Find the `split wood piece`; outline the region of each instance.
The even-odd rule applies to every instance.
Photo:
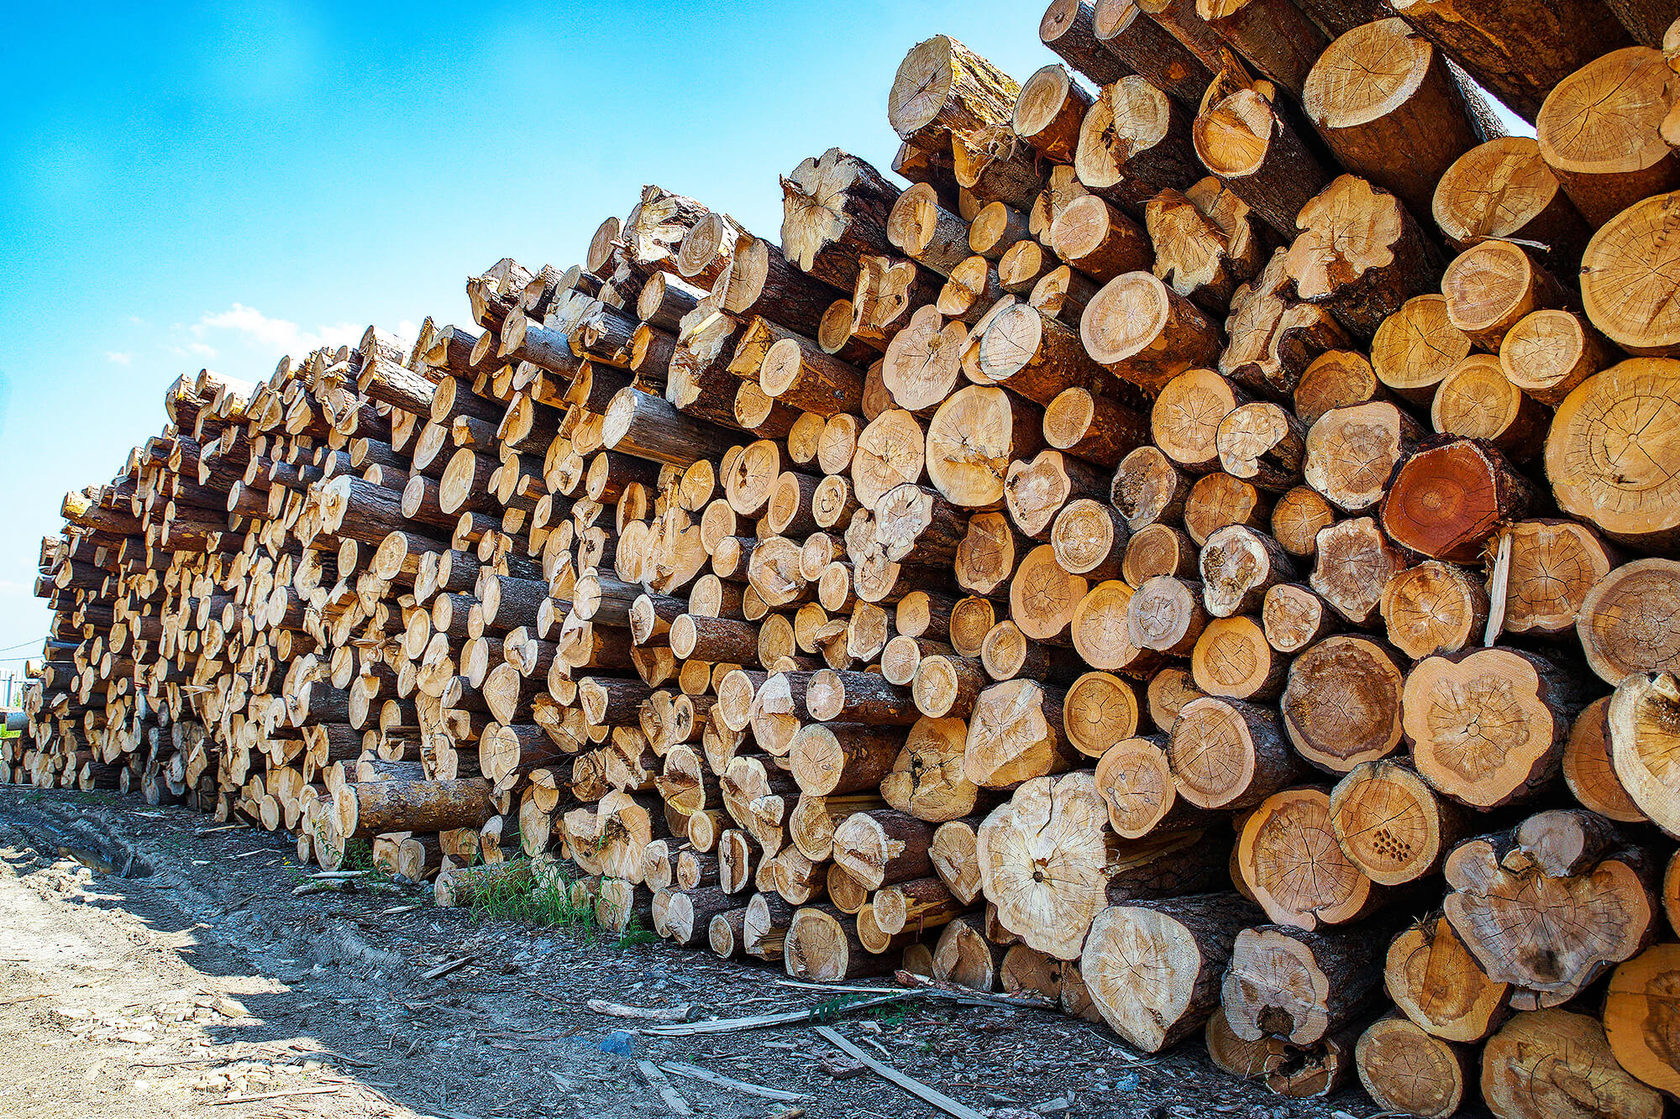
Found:
[[[1122,839],[1141,839],[1159,828],[1163,832],[1206,826],[1211,822],[1211,814],[1178,796],[1163,738],[1130,737],[1121,739],[1108,748],[1099,759],[1094,775],[1099,792],[1107,806],[1110,824]]]
[[[975,698],[965,743],[964,774],[973,784],[988,788],[1010,788],[1030,778],[1061,772],[1076,764],[1080,756],[1067,740],[1063,727],[1063,691],[1031,680],[1013,679],[987,687]]]
[[[1065,389],[1095,387],[1104,379],[1102,369],[1086,355],[1077,331],[1029,306],[1017,303],[1004,309],[992,319],[980,338],[976,361],[982,383],[1000,385],[1042,406],[1047,406]]]
[[[1316,542],[1317,532],[1335,522],[1337,511],[1324,497],[1308,486],[1300,485],[1291,488],[1279,497],[1273,507],[1270,523],[1270,532],[1288,554],[1306,560],[1316,555]]]
[[[1575,689],[1561,670],[1535,654],[1502,647],[1424,658],[1409,672],[1402,698],[1402,720],[1417,770],[1434,788],[1466,804],[1486,809],[1530,798],[1558,774],[1569,723],[1579,704],[1573,700]]]
[[[1680,579],[1680,562],[1650,557],[1617,567],[1595,584],[1583,601],[1576,629],[1589,667],[1604,681],[1615,686],[1636,672],[1673,672],[1680,668],[1680,639],[1669,624]]]
[[[1279,235],[1286,239],[1294,236],[1296,215],[1331,179],[1317,157],[1305,146],[1286,115],[1262,89],[1244,87],[1202,108],[1193,125],[1193,142],[1200,161]]]
[[[1470,1043],[1483,1040],[1493,1032],[1508,1014],[1509,984],[1490,979],[1443,915],[1429,915],[1399,934],[1388,947],[1385,968],[1386,991],[1402,1012],[1429,1034],[1450,1041]]]
[[[1224,1014],[1233,1033],[1245,1041],[1259,1041],[1265,1037],[1277,1037],[1297,1045],[1309,1045],[1347,1026],[1381,996],[1382,968],[1373,958],[1369,935],[1362,930],[1311,931],[1278,923],[1243,929],[1236,933],[1222,987]]]
[[[1310,646],[1293,660],[1280,706],[1283,725],[1295,749],[1313,765],[1333,773],[1345,773],[1361,763],[1388,757],[1401,743],[1403,670],[1393,651],[1381,642],[1361,635],[1333,635]]]
[[[1116,743],[1138,733],[1142,702],[1135,684],[1103,671],[1094,671],[1082,674],[1070,687],[1064,700],[1063,715],[1064,730],[1068,739],[1081,754],[1099,759]]]
[[[1086,497],[1080,497],[1067,502],[1056,515],[1050,531],[1051,546],[1059,565],[1068,573],[1099,581],[1119,576],[1129,552],[1130,531],[1124,518],[1113,506],[1104,501]]]
[[[1219,468],[1220,460],[1216,445],[1217,428],[1225,416],[1249,399],[1248,395],[1211,369],[1190,369],[1176,376],[1162,387],[1151,410],[1150,418],[1152,441],[1180,467],[1192,473],[1203,474]]]
[[[1283,407],[1269,402],[1251,402],[1232,409],[1219,423],[1215,438],[1220,465],[1225,472],[1269,492],[1286,493],[1300,480],[1305,459],[1306,425]]]
[[[1376,377],[1397,395],[1415,404],[1427,404],[1433,399],[1437,385],[1470,353],[1472,340],[1449,321],[1445,296],[1431,293],[1412,297],[1384,319],[1372,339],[1370,358]]]
[[[1577,259],[1591,232],[1563,190],[1554,172],[1547,166],[1534,139],[1523,135],[1494,138],[1466,152],[1445,172],[1435,192],[1431,211],[1437,225],[1452,244],[1462,250],[1486,240],[1509,238],[1535,244],[1551,264],[1560,271]],[[1439,4],[1439,0],[1409,0],[1413,7]]]
[[[1060,211],[1049,228],[1048,240],[1057,257],[1100,283],[1126,272],[1152,268],[1155,262],[1150,236],[1142,227],[1097,194],[1088,194],[1073,200]]]
[[[1596,230],[1634,203],[1680,186],[1680,160],[1665,139],[1661,128],[1675,101],[1673,73],[1661,51],[1645,46],[1631,46],[1601,55],[1560,80],[1547,95],[1535,121],[1538,150],[1587,224]]]
[[[1121,61],[1123,70],[1163,91],[1182,105],[1191,108],[1197,104],[1213,76],[1207,65],[1157,22],[1144,15],[1138,0],[1096,0],[1094,16],[1094,29],[1097,40]]]
[[[1267,396],[1286,398],[1294,391],[1307,368],[1324,351],[1349,345],[1351,340],[1328,308],[1298,300],[1288,266],[1290,251],[1279,247],[1259,275],[1236,289],[1226,324],[1230,341],[1220,356],[1220,370],[1244,386]]]
[[[1073,162],[1077,149],[1081,122],[1093,99],[1066,68],[1057,63],[1039,69],[1021,85],[1012,116],[1013,132],[1045,158],[1055,163],[1068,164]]]
[[[1475,1055],[1468,1048],[1434,1037],[1403,1016],[1391,1013],[1368,1026],[1355,1046],[1355,1065],[1362,1085],[1379,1107],[1388,1111],[1430,1119],[1447,1119],[1457,1113],[1474,1084]]]
[[[1080,334],[1090,356],[1117,376],[1148,391],[1159,391],[1167,382],[1188,368],[1213,366],[1221,347],[1220,330],[1193,305],[1149,273],[1137,272],[1121,275],[1103,286],[1081,315]]]
[[[1338,617],[1328,603],[1307,586],[1299,584],[1281,584],[1268,591],[1261,610],[1262,625],[1268,642],[1282,654],[1297,654],[1334,633],[1339,627]]]
[[[1680,967],[1680,944],[1657,944],[1617,967],[1610,978],[1603,1016],[1608,1043],[1618,1065],[1640,1081],[1672,1097],[1680,1093],[1680,1070],[1668,1041],[1668,988]]]
[[[1580,314],[1566,310],[1546,309],[1534,312],[1521,319],[1506,333],[1499,350],[1500,366],[1507,379],[1520,390],[1544,404],[1555,405],[1562,403],[1576,386],[1614,361],[1614,348]]]
[[[933,960],[934,978],[971,990],[989,992],[997,989],[1004,956],[1003,948],[987,940],[978,922],[971,919],[960,918],[946,924],[935,945]]]
[[[1537,499],[1531,484],[1492,447],[1469,439],[1457,439],[1427,448],[1408,458],[1396,473],[1381,508],[1383,528],[1394,541],[1411,552],[1437,559],[1465,562],[1480,558],[1484,543],[1503,522],[1524,516]]]
[[[1441,381],[1431,406],[1431,421],[1437,432],[1487,442],[1513,460],[1527,462],[1541,454],[1551,414],[1545,406],[1521,391],[1506,378],[1496,356],[1479,352],[1464,359]]]
[[[1680,488],[1670,467],[1680,446],[1673,433],[1680,428],[1680,405],[1675,404],[1676,383],[1680,383],[1680,363],[1665,359],[1643,358],[1627,360],[1587,379],[1560,404],[1547,438],[1545,465],[1560,510],[1591,523],[1613,539],[1657,549],[1680,538]],[[1638,448],[1637,456],[1623,448]]]
[[[1437,653],[1457,653],[1479,639],[1485,631],[1490,605],[1487,587],[1462,568],[1433,559],[1395,574],[1385,587],[1379,607],[1390,643],[1413,660]]]
[[[1225,526],[1211,534],[1203,545],[1199,560],[1203,599],[1207,612],[1215,618],[1227,618],[1237,614],[1255,614],[1260,610],[1265,594],[1271,587],[1295,578],[1295,568],[1290,558],[1272,537],[1243,525]]]
[[[1675,784],[1665,759],[1672,754],[1676,744],[1675,719],[1680,707],[1680,685],[1668,671],[1653,675],[1637,672],[1628,675],[1617,688],[1606,713],[1611,755],[1615,774],[1636,808],[1671,836],[1680,834],[1680,812],[1676,808]]]
[[[1289,662],[1277,653],[1266,640],[1260,623],[1250,616],[1212,618],[1198,640],[1191,656],[1192,676],[1197,686],[1209,695],[1255,701],[1275,698],[1283,689]]]
[[[1581,260],[1580,285],[1586,314],[1596,328],[1629,353],[1645,356],[1680,356],[1680,319],[1670,307],[1676,289],[1667,274],[1675,252],[1664,233],[1680,205],[1680,191],[1648,197],[1609,218],[1590,241]]]
[[[1308,303],[1323,304],[1350,333],[1371,338],[1381,324],[1410,298],[1435,289],[1442,267],[1438,252],[1397,196],[1355,175],[1340,175],[1304,206],[1297,219],[1299,233],[1287,251],[1286,266],[1297,296]]]
[[[913,725],[879,785],[882,797],[895,809],[925,821],[940,824],[966,816],[975,810],[979,790],[963,773],[967,727],[963,720],[955,718],[922,718]]]
[[[1611,759],[1607,716],[1611,697],[1600,697],[1585,707],[1573,722],[1563,756],[1563,771],[1566,784],[1578,802],[1605,817],[1623,823],[1643,823],[1647,819],[1616,774]]]
[[[1008,462],[1036,453],[1042,438],[1042,413],[999,388],[971,384],[958,390],[941,404],[928,426],[925,445],[928,478],[949,501],[969,509],[994,509],[1002,506]]]
[[[1233,941],[1258,913],[1234,892],[1154,901],[1139,901],[1102,910],[1095,916],[1080,962],[1080,972],[1090,996],[1106,1023],[1127,1042],[1146,1052],[1155,1053],[1200,1030],[1210,1015],[1219,1011],[1221,979],[1230,960]]]
[[[1355,28],[1333,41],[1313,65],[1303,91],[1303,107],[1342,166],[1400,196],[1415,214],[1428,214],[1436,185],[1452,162],[1480,141],[1470,122],[1464,98],[1441,53],[1400,18],[1387,18]],[[1406,161],[1392,159],[1396,151],[1407,152]]]
[[[1449,891],[1444,902],[1446,917],[1491,978],[1521,989],[1518,1004],[1527,1009],[1560,1005],[1574,997],[1606,969],[1637,954],[1653,937],[1657,904],[1653,891],[1657,870],[1646,852],[1637,849],[1603,850],[1618,837],[1613,825],[1582,810],[1553,810],[1530,818],[1515,832],[1477,838],[1461,843],[1443,864]],[[1547,844],[1574,858],[1547,857]]]
[[[1216,314],[1226,312],[1236,288],[1259,272],[1271,242],[1248,203],[1215,177],[1206,177],[1182,191],[1163,189],[1145,205],[1145,224],[1155,251],[1153,272],[1178,293]]]
[[[1039,24],[1040,41],[1075,69],[1099,85],[1109,85],[1132,70],[1098,39],[1094,27],[1094,5],[1088,0],[1051,0]]]
[[[1168,753],[1179,796],[1201,808],[1237,809],[1254,807],[1304,773],[1302,765],[1278,729],[1276,716],[1266,708],[1231,699],[1203,696],[1183,704],[1172,724]]]
[[[1658,1119],[1664,1112],[1663,1096],[1622,1069],[1600,1021],[1589,1015],[1545,1008],[1515,1015],[1487,1044],[1483,1052],[1481,1086],[1484,1102],[1501,1119],[1589,1119],[1594,1116],[1614,1115],[1622,1119]]]
[[[1190,115],[1161,88],[1140,76],[1131,75],[1103,88],[1082,121],[1074,164],[1081,184],[1140,217],[1148,201],[1164,189],[1185,190],[1202,177],[1191,143]],[[1153,24],[1141,14],[1132,22],[1135,28]],[[1114,6],[1136,9],[1132,0],[1123,0]]]
[[[899,192],[867,162],[833,147],[818,157],[808,157],[782,182],[784,217],[780,239],[788,260],[817,279],[844,291],[854,290],[859,273],[859,258],[866,254],[880,255],[887,252],[886,221]]]
[[[1308,484],[1340,509],[1351,514],[1371,507],[1383,499],[1395,467],[1408,457],[1424,433],[1404,410],[1386,401],[1334,408],[1323,414],[1309,429],[1305,441],[1306,457],[1303,475]]]

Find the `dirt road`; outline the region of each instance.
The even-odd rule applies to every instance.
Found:
[[[776,984],[778,974],[656,944],[621,948],[585,934],[485,922],[432,907],[424,893],[292,896],[302,877],[283,838],[247,828],[219,830],[205,817],[178,808],[150,809],[128,798],[0,787],[0,1060],[0,1117],[213,1117],[219,1119],[436,1116],[445,1119],[557,1116],[599,1119],[691,1113],[719,1117],[920,1117],[940,1113],[865,1072],[805,1025],[670,1039],[616,1033],[637,1025],[587,1010],[589,998],[642,1007],[693,1006],[692,1018],[728,1018],[807,1008],[830,996]],[[1198,1050],[1140,1059],[1096,1027],[1033,1011],[911,1002],[842,1016],[833,1025],[853,1043],[983,1113],[1053,1117],[1366,1116],[1374,1109],[1357,1091],[1319,1105],[1283,1101],[1214,1073]],[[650,1084],[637,1061],[680,1062],[803,1097],[795,1102],[765,1099],[675,1073],[667,1074],[671,1102]],[[457,959],[468,962],[434,979],[426,974]]]

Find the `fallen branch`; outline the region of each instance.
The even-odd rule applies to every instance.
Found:
[[[959,1119],[986,1119],[981,1113],[899,1071],[892,1066],[870,1056],[830,1028],[817,1025],[815,1032],[850,1056],[864,1064],[878,1075],[911,1094]]]

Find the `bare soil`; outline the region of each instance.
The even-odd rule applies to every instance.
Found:
[[[135,798],[0,787],[0,1059],[0,1117],[85,1116],[299,1119],[303,1117],[582,1117],[604,1119],[678,1114],[641,1072],[637,1060],[688,1062],[737,1079],[804,1095],[797,1103],[770,1101],[673,1074],[668,1083],[695,1114],[727,1119],[917,1117],[943,1114],[852,1063],[805,1025],[688,1037],[608,1036],[638,1025],[587,1010],[589,998],[643,1007],[693,1006],[693,1018],[728,1018],[808,1008],[833,996],[778,985],[779,973],[661,944],[619,947],[587,933],[515,925],[433,907],[426,891],[292,895],[304,878],[286,837],[251,829],[218,830],[208,818],[180,808],[149,809]],[[1140,1057],[1099,1027],[1039,1011],[915,1001],[838,1016],[831,1025],[855,1044],[920,1081],[996,1117],[1199,1119],[1223,1115],[1360,1119],[1375,1109],[1356,1089],[1320,1103],[1287,1101],[1218,1073],[1195,1042],[1158,1057]],[[471,962],[436,979],[423,978],[438,965],[465,958]]]

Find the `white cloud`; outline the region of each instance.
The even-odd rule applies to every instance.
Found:
[[[112,363],[126,366],[132,363],[134,355],[130,352],[107,351],[105,355],[107,360]]]
[[[187,353],[208,358],[214,358],[217,354],[216,348],[204,343],[195,341],[187,343],[185,349]]]
[[[202,340],[215,331],[226,331],[243,338],[247,345],[274,356],[289,354],[301,357],[311,350],[324,346],[355,345],[365,328],[349,323],[319,326],[313,331],[304,330],[296,322],[267,316],[257,309],[235,302],[227,311],[206,315],[190,327],[191,334]]]
[[[404,319],[397,324],[396,333],[399,338],[411,341],[417,339],[419,334],[419,326],[411,320]]]

